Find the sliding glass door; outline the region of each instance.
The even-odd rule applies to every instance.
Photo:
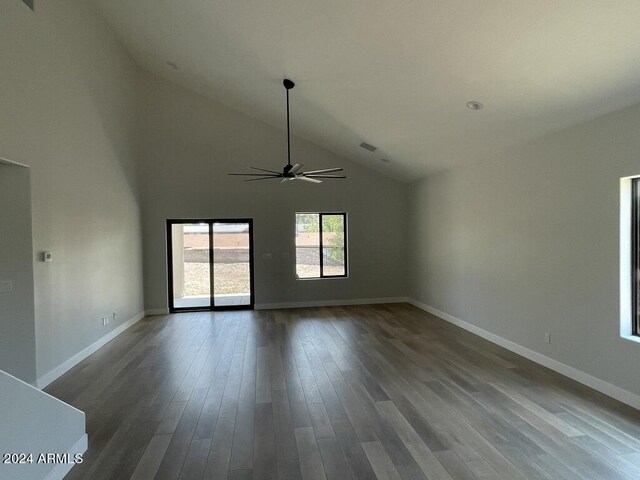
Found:
[[[215,306],[231,306],[252,305],[251,296],[252,291],[251,244],[251,223],[214,222],[213,227],[213,237],[214,279],[213,286]]]
[[[253,254],[252,219],[213,220],[167,220],[169,302],[170,312],[183,311],[252,308],[254,304],[253,283]]]

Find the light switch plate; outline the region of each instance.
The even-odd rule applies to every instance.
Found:
[[[42,251],[42,261],[45,262],[52,262],[53,260],[52,252],[48,251],[44,251],[43,253]]]

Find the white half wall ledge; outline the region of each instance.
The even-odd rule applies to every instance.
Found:
[[[61,463],[56,466],[45,478],[44,480],[63,480],[64,478],[71,470],[75,465],[75,463]],[[84,434],[76,443],[76,444],[67,451],[69,459],[74,459],[76,454],[84,454],[88,448],[88,435]]]
[[[383,298],[347,299],[339,300],[310,301],[298,302],[268,303],[256,303],[254,306],[255,310],[284,309],[317,307],[334,306],[362,305],[371,304],[381,304],[404,303],[408,303],[408,297],[385,297]]]
[[[32,462],[24,464],[0,464],[0,480],[62,480],[66,474],[75,464],[75,455],[82,454],[87,450],[88,440],[86,429],[86,418],[84,412],[64,402],[5,372],[0,371],[0,428],[3,453],[19,453],[32,456]],[[54,454],[58,457],[56,462],[41,462],[38,456]]]
[[[453,324],[532,361],[615,399],[636,409],[640,409],[640,396],[589,374],[532,350],[518,344],[430,306],[409,297],[408,303],[441,319]]]
[[[0,164],[2,164],[10,166],[16,166],[20,167],[29,168],[29,166],[21,163],[6,159],[7,158],[0,157]]]
[[[106,334],[98,340],[43,376],[38,378],[36,386],[41,390],[82,361],[94,353],[103,346],[145,317],[145,312],[141,312]]]

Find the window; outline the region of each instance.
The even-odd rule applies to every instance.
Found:
[[[634,335],[640,335],[640,178],[634,178],[632,181],[632,193],[631,210],[632,214],[631,233],[631,244],[632,274],[631,272],[632,284],[631,286],[632,290],[632,327]]]
[[[295,241],[296,245],[296,275],[298,279],[343,277],[347,277],[347,236],[346,213],[296,213]]]

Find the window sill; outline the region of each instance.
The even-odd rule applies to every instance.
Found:
[[[621,338],[632,342],[640,344],[640,336],[636,335],[621,335]]]
[[[324,277],[314,277],[304,278],[296,277],[296,280],[303,281],[308,281],[327,280],[344,279],[348,279],[348,276],[326,276]]]

